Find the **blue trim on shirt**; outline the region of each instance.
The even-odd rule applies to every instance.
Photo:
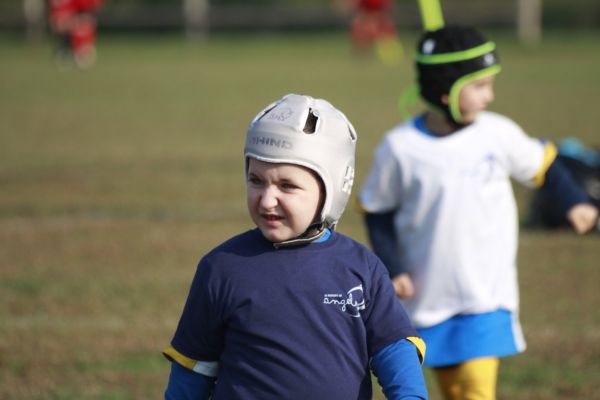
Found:
[[[428,130],[425,125],[425,114],[422,114],[414,118],[414,127],[419,131],[427,136],[434,137],[439,137],[439,136]]]
[[[182,366],[176,362],[172,362],[168,385],[163,396],[165,400],[209,400],[215,385],[215,378],[210,377],[197,373]]]
[[[503,357],[521,352],[517,347],[513,329],[513,313],[503,309],[491,312],[478,314],[457,315],[437,325],[427,328],[417,329],[421,337],[427,344],[427,356],[423,365],[430,367],[439,367],[455,365],[471,359],[482,357]]]
[[[419,360],[418,351],[415,345],[406,339],[402,339],[385,347],[373,356],[371,362],[371,366],[387,399],[396,400],[396,399],[409,400],[423,400],[428,398],[428,394],[421,365]]]
[[[326,228],[324,233],[321,237],[314,241],[314,243],[322,243],[327,241],[331,236],[331,230],[327,228]]]

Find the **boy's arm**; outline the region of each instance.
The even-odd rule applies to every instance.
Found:
[[[381,259],[388,270],[392,278],[399,274],[406,272],[399,259],[399,252],[397,238],[397,234],[394,227],[394,217],[395,211],[380,213],[365,213],[365,223],[372,248],[375,254]]]
[[[168,384],[164,394],[164,400],[208,400],[214,388],[216,378],[201,374],[184,367],[174,361],[171,364],[171,371]]]
[[[378,351],[371,359],[371,366],[380,384],[387,399],[392,400],[424,400],[428,399],[428,395],[420,360],[415,344],[406,339],[402,339]]]
[[[365,213],[365,221],[369,238],[374,252],[382,261],[388,270],[397,295],[401,298],[407,298],[414,295],[414,289],[411,278],[400,261],[397,238],[397,234],[394,227],[394,211],[383,213]]]
[[[576,183],[566,168],[557,157],[552,163],[546,172],[543,185],[540,190],[551,196],[557,203],[566,216],[575,231],[580,234],[588,231],[594,228],[598,222],[598,209],[590,203],[588,196]]]

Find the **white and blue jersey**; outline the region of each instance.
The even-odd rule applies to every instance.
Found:
[[[373,355],[393,343],[418,336],[395,295],[387,271],[379,259],[364,246],[337,232],[324,242],[277,249],[263,237],[257,228],[234,237],[207,254],[200,262],[182,315],[171,345],[164,353],[167,357],[190,369],[202,371],[212,365],[216,370],[202,372],[207,375],[218,374],[212,399],[371,399],[372,391],[369,363]]]
[[[415,287],[415,295],[403,303],[413,322],[428,345],[427,365],[438,366],[455,364],[479,356],[501,356],[522,351],[525,345],[518,319],[518,293],[516,260],[518,237],[518,215],[510,178],[531,186],[543,184],[544,175],[556,154],[554,147],[528,136],[509,118],[490,112],[481,112],[475,122],[448,136],[436,137],[427,132],[420,116],[395,128],[387,134],[376,151],[374,163],[360,195],[361,206],[368,213],[390,213],[396,234],[399,263],[412,277]],[[483,322],[486,327],[497,327],[493,335],[478,336],[481,340],[475,340],[476,328]],[[502,338],[510,337],[509,342],[496,346]]]

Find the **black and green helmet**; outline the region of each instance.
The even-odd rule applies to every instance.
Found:
[[[478,31],[470,27],[452,26],[446,26],[435,31],[425,32],[418,44],[417,50],[416,61],[420,94],[424,100],[443,111],[451,122],[458,125],[463,124],[458,102],[458,96],[462,87],[467,83],[479,78],[496,74],[501,70],[498,60],[495,43],[489,41]],[[448,95],[448,105],[444,104],[441,99],[443,95]]]

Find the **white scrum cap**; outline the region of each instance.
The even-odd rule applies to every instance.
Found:
[[[289,94],[270,104],[253,119],[248,129],[244,151],[247,166],[249,156],[264,162],[297,164],[315,171],[323,182],[326,194],[321,216],[321,222],[326,227],[333,229],[339,220],[348,202],[354,180],[355,152],[357,137],[355,130],[344,114],[325,100],[294,94]]]

